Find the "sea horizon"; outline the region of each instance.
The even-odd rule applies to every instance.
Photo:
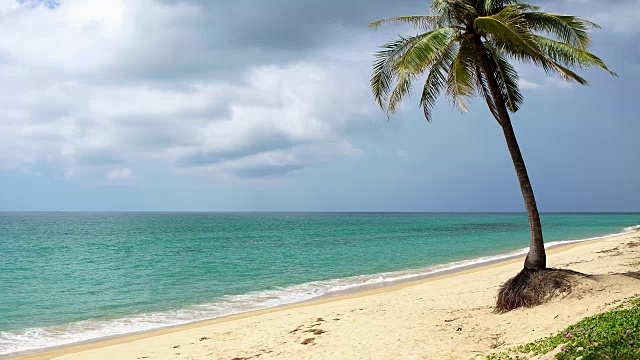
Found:
[[[294,210],[290,211],[284,210],[267,210],[263,211],[247,210],[228,211],[222,210],[0,210],[0,214],[23,213],[116,213],[136,213],[183,214],[197,214],[201,213],[206,214],[519,214],[526,215],[526,211],[363,211],[300,211]],[[636,211],[539,211],[541,215],[565,214],[569,215],[574,214],[610,214],[631,215],[640,214],[640,210]]]

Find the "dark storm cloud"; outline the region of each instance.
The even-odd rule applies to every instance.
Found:
[[[266,133],[257,134],[250,140],[240,143],[238,147],[226,149],[203,151],[193,151],[188,154],[181,156],[177,159],[177,164],[181,166],[192,167],[205,166],[243,158],[254,154],[265,153],[275,151],[286,151],[302,143],[300,140],[293,139],[290,135],[281,132],[265,129]]]
[[[140,23],[143,41],[135,41],[133,46],[126,48],[128,61],[118,64],[114,70],[117,79],[125,80],[172,81],[196,81],[203,78],[232,79],[246,67],[264,64],[284,64],[312,58],[316,52],[328,46],[340,47],[352,37],[363,32],[369,32],[368,23],[381,17],[427,12],[428,2],[412,0],[401,0],[393,2],[393,11],[389,11],[389,2],[380,0],[370,1],[301,1],[287,0],[265,1],[212,1],[174,0],[159,2],[182,15],[158,21]]]
[[[233,1],[178,0],[157,0],[163,5],[181,13],[181,16],[154,22],[142,22],[140,34],[144,34],[145,40],[134,42],[135,46],[127,49],[129,61],[123,62],[114,70],[118,79],[145,81],[196,81],[208,78],[232,80],[247,67],[265,64],[283,64],[312,59],[321,51],[330,48],[341,48],[363,34],[372,33],[367,24],[376,19],[394,16],[427,13],[430,1],[400,0],[392,2],[382,0],[320,1],[280,0],[266,1],[243,0]],[[575,13],[603,23],[609,30],[627,25],[636,14],[625,10],[639,7],[635,0],[577,1],[557,1],[533,2],[553,11]],[[629,14],[615,22],[610,14]]]

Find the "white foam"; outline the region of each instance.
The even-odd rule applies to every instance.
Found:
[[[627,233],[636,231],[640,231],[640,225],[635,225],[637,226],[632,226],[624,228],[624,231]]]
[[[33,328],[22,331],[0,332],[0,355],[65,345],[97,339],[173,326],[235,314],[280,306],[369,286],[382,286],[391,283],[424,277],[443,272],[501,260],[526,254],[529,248],[523,248],[514,251],[492,256],[488,256],[418,269],[357,276],[346,278],[312,282],[273,290],[251,292],[243,295],[225,296],[214,302],[171,311],[140,314],[113,320],[88,320],[65,325],[42,328]],[[546,244],[547,248],[564,244],[588,241],[640,231],[640,225],[625,228],[621,233],[583,239],[551,242]]]

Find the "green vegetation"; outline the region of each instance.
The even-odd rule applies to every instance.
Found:
[[[562,360],[571,360],[581,357],[582,360],[609,359],[623,360],[640,359],[640,296],[636,295],[618,305],[615,309],[601,314],[586,318],[579,322],[552,336],[524,345],[516,347],[501,353],[489,355],[487,360],[524,359],[538,355],[545,354],[559,348],[556,358]]]
[[[448,100],[461,111],[466,112],[468,100],[477,95],[484,99],[490,111],[502,130],[513,162],[522,193],[531,231],[530,249],[525,261],[523,271],[504,285],[498,296],[497,309],[503,311],[538,303],[541,294],[552,293],[555,289],[533,288],[537,284],[551,284],[558,274],[554,273],[536,277],[535,272],[547,272],[546,257],[539,214],[532,187],[509,115],[518,111],[524,100],[518,84],[518,73],[512,62],[529,63],[540,67],[550,74],[556,74],[567,80],[586,86],[587,81],[572,70],[593,67],[602,69],[614,75],[601,59],[589,52],[591,41],[589,30],[600,28],[596,24],[575,16],[542,12],[539,7],[514,0],[433,0],[430,6],[431,14],[422,16],[405,16],[379,20],[369,25],[374,28],[390,23],[410,24],[418,33],[413,36],[403,36],[382,46],[375,56],[371,81],[371,86],[374,98],[389,117],[394,114],[405,97],[410,94],[416,81],[425,81],[421,87],[420,103],[427,121],[431,120],[433,108],[439,95],[444,92]],[[551,280],[541,282],[536,279]]]

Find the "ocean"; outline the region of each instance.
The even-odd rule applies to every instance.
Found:
[[[365,286],[376,286],[525,253],[530,233],[525,214],[383,213],[0,213],[0,355],[31,350],[164,327],[307,300]],[[542,214],[545,239],[548,245],[630,231],[640,223],[640,214]]]

